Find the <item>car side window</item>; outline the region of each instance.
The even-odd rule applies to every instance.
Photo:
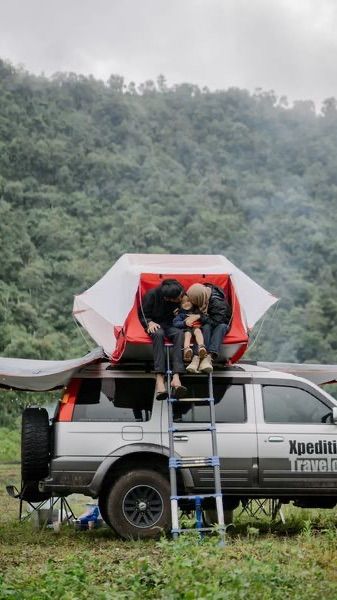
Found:
[[[244,385],[238,384],[226,384],[224,378],[213,379],[213,391],[215,403],[215,419],[217,423],[242,423],[246,421],[246,403],[244,389]],[[184,402],[173,404],[173,418],[175,422],[210,422],[210,410],[208,402],[188,402],[184,400]],[[208,388],[207,381],[202,381],[195,379],[190,379],[187,383],[190,398],[208,398]]]
[[[150,378],[105,378],[103,379],[83,379],[77,396],[73,414],[73,421],[103,421],[126,422],[142,422],[150,420],[152,411],[154,392],[154,380]]]
[[[307,391],[296,387],[286,386],[272,386],[266,385],[262,386],[264,419],[266,423],[301,423],[314,424],[331,423],[331,418],[332,412],[330,407],[322,401]]]

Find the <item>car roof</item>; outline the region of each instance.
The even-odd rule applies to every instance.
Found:
[[[76,378],[99,378],[122,377],[149,376],[153,377],[154,374],[146,363],[120,363],[115,365],[108,361],[101,361],[100,363],[92,364],[81,368],[76,374]],[[259,377],[281,379],[301,379],[293,375],[282,372],[272,370],[265,366],[259,366],[253,363],[244,362],[223,367],[215,366],[214,372],[214,376],[251,378],[258,379]]]

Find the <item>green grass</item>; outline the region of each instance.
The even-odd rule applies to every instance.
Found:
[[[5,427],[0,427],[0,462],[11,461],[15,461],[20,460],[20,429],[9,429]]]
[[[228,544],[224,547],[219,546],[217,535],[200,541],[194,535],[183,537],[176,542],[163,538],[156,542],[127,542],[117,539],[108,528],[89,531],[77,531],[71,526],[64,525],[59,534],[50,529],[34,530],[30,522],[19,524],[16,520],[17,502],[6,496],[4,489],[6,483],[19,481],[19,465],[1,465],[0,470],[0,497],[2,512],[0,523],[0,599],[30,600],[117,599],[195,600],[200,598],[219,599],[308,600],[320,598],[335,600],[337,596],[337,536],[336,532],[337,510],[322,511],[318,510],[308,511],[285,507],[286,524],[270,522],[268,518],[251,520],[243,516],[236,520],[234,529],[228,537]],[[77,495],[74,505],[78,511],[83,510],[88,499]]]

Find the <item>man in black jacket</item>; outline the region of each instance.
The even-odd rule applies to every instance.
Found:
[[[172,354],[172,367],[173,375],[171,384],[177,397],[183,397],[186,392],[186,388],[182,386],[179,375],[185,371],[182,355],[184,333],[183,330],[173,327],[172,323],[174,316],[174,312],[181,300],[184,293],[184,288],[176,279],[165,279],[160,285],[146,293],[142,300],[138,312],[139,319],[145,330],[152,337],[154,360],[154,370],[156,374],[156,384],[157,400],[163,400],[167,398],[167,393],[165,387],[164,375],[166,371],[166,359],[164,341],[165,336],[173,343]]]

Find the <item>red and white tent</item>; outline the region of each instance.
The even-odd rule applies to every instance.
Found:
[[[85,292],[75,297],[73,311],[75,317],[98,345],[102,346],[106,354],[115,362],[119,361],[122,357],[128,359],[151,359],[151,340],[144,330],[139,321],[137,312],[144,294],[150,289],[158,285],[166,278],[175,278],[186,288],[193,283],[213,283],[224,289],[232,307],[232,318],[229,330],[224,339],[222,358],[233,363],[242,356],[248,346],[248,335],[253,326],[274,303],[278,300],[246,275],[223,256],[219,255],[178,255],[124,254],[101,279]]]

